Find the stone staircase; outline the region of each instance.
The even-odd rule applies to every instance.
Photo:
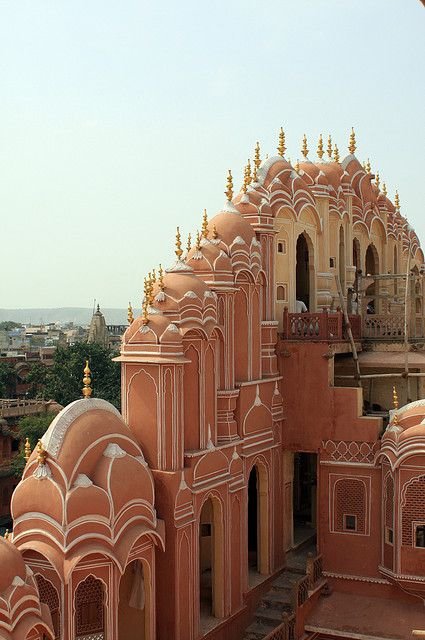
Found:
[[[296,586],[302,577],[306,575],[306,564],[308,552],[313,550],[315,547],[306,547],[301,550],[288,553],[287,558],[287,567],[272,584],[270,589],[262,599],[254,614],[254,620],[251,624],[245,631],[243,640],[262,640],[277,627],[282,624],[284,614],[293,614],[295,610],[295,594]]]

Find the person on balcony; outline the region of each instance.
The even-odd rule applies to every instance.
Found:
[[[308,312],[308,310],[306,304],[301,300],[296,300],[296,313],[304,313]]]

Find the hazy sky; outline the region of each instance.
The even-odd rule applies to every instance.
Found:
[[[295,163],[304,131],[314,151],[318,135],[331,133],[345,155],[350,127],[356,127],[359,160],[370,158],[374,170],[379,170],[391,197],[398,187],[403,211],[425,244],[424,116],[425,10],[419,0],[151,0],[0,0],[0,307],[90,306],[95,296],[103,306],[126,307],[129,299],[139,308],[144,274],[159,262],[171,264],[176,223],[186,232],[199,227],[204,206],[212,216],[223,204],[226,170],[232,168],[239,188],[243,165],[259,139],[263,153],[275,153],[279,126],[285,126],[289,156]]]

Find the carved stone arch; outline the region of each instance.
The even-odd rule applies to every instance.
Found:
[[[270,571],[269,548],[270,550],[270,492],[269,490],[270,484],[268,464],[262,456],[257,456],[249,467],[249,473],[247,473],[248,483],[248,523],[248,558],[249,566],[256,569],[261,575],[267,575]],[[256,542],[256,551],[254,548],[254,539]],[[250,556],[250,552],[255,554]]]
[[[55,640],[60,638],[61,620],[60,601],[58,591],[51,581],[38,572],[35,577],[39,594],[40,602],[48,606],[52,620]]]
[[[200,587],[201,605],[204,594],[204,605],[206,600],[205,595],[208,588],[208,584],[211,584],[211,592],[209,596],[211,600],[211,614],[218,619],[225,616],[225,591],[224,578],[225,572],[224,568],[225,556],[225,505],[222,497],[218,491],[213,490],[206,494],[199,508],[199,537]],[[210,572],[210,583],[209,582],[208,572]]]
[[[106,586],[103,580],[90,573],[84,580],[80,581],[74,592],[74,608],[75,636],[77,639],[91,634],[106,633],[106,613],[105,609],[106,599]]]

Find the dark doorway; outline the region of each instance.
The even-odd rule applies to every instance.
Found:
[[[209,617],[214,615],[213,598],[213,570],[214,564],[213,560],[214,550],[213,505],[210,498],[204,504],[202,509],[200,518],[199,539],[200,567],[200,610],[201,616]]]
[[[317,455],[312,453],[299,452],[294,454],[293,506],[294,538],[294,545],[297,546],[305,541],[315,537],[316,531],[316,500],[317,478]]]
[[[248,561],[249,569],[256,571],[258,570],[258,475],[257,468],[254,466],[250,474],[248,484]]]
[[[366,276],[370,276],[377,275],[379,272],[378,255],[376,249],[373,245],[369,245],[366,252],[365,267],[366,265]],[[375,296],[379,293],[378,288],[378,282],[374,282],[369,285],[366,290],[366,297],[371,297]],[[369,299],[367,303],[367,313],[372,313],[374,314],[378,312],[375,299]]]
[[[302,301],[306,306],[308,311],[310,311],[310,276],[309,253],[307,242],[305,235],[301,234],[297,239],[296,252],[296,300]]]

